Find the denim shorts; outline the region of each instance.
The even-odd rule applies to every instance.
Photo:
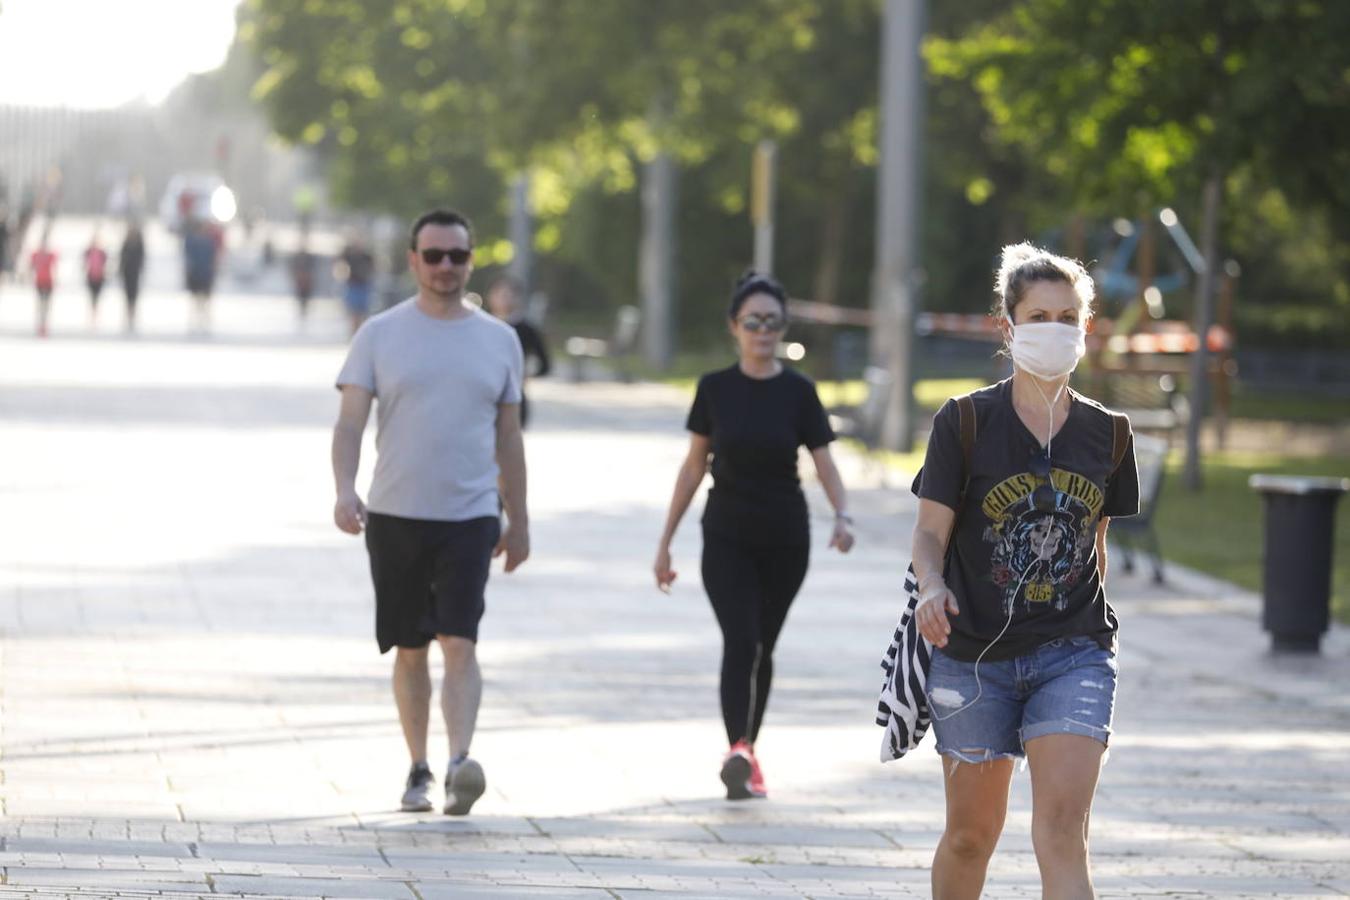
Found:
[[[1074,734],[1090,737],[1107,745],[1111,731],[1118,667],[1115,654],[1090,637],[1078,636],[1051,640],[1030,653],[1010,660],[980,661],[977,674],[975,663],[957,661],[935,647],[925,687],[939,754],[972,763],[1024,756],[1027,741],[1049,734]]]

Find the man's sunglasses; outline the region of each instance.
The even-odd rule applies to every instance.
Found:
[[[421,259],[428,265],[437,267],[447,256],[452,264],[457,266],[466,264],[472,257],[472,250],[460,248],[445,249],[439,248],[424,248],[420,252]]]
[[[754,333],[765,331],[771,333],[781,332],[786,328],[786,322],[782,317],[774,315],[761,316],[755,315],[748,315],[737,320],[739,325],[747,331]]]
[[[1031,504],[1037,511],[1046,512],[1053,512],[1057,505],[1057,493],[1050,481],[1052,466],[1048,451],[1043,449],[1033,453],[1028,464],[1030,473],[1037,478],[1042,480],[1031,493]]]

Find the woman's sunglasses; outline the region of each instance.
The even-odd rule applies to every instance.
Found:
[[[445,249],[439,248],[425,248],[420,251],[420,256],[427,265],[438,266],[447,256],[452,264],[457,266],[466,264],[472,257],[472,250],[460,248]]]
[[[1038,511],[1045,512],[1053,512],[1057,505],[1057,493],[1050,481],[1052,466],[1048,450],[1042,449],[1033,453],[1029,461],[1028,467],[1031,474],[1037,478],[1042,480],[1033,491],[1030,498],[1032,506]]]
[[[755,333],[762,331],[773,333],[782,332],[786,326],[786,322],[782,317],[774,315],[759,316],[755,315],[747,315],[737,320],[738,324],[748,332]]]

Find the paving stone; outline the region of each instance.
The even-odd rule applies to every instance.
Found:
[[[46,885],[99,888],[103,889],[154,890],[165,888],[181,889],[185,886],[197,886],[209,890],[209,883],[205,877],[193,873],[148,871],[139,869],[85,868],[63,867],[59,868],[19,867],[6,867],[5,880],[8,885]]]
[[[191,847],[185,844],[136,840],[84,840],[37,837],[17,837],[6,839],[4,846],[7,853],[40,854],[44,853],[75,854],[85,854],[93,856],[109,856],[190,859],[195,855]]]
[[[203,842],[195,846],[195,855],[212,861],[275,862],[285,862],[295,864],[366,866],[386,867],[387,863],[378,849],[367,846],[353,846],[326,844],[284,844],[245,842],[236,843],[214,842]]]
[[[415,900],[416,894],[405,884],[392,881],[360,880],[329,878],[293,878],[223,875],[211,879],[215,894],[242,894],[248,896],[259,894],[279,895],[289,897],[325,897],[358,898],[365,900]]]
[[[569,889],[553,887],[534,887],[517,884],[508,884],[486,887],[469,887],[459,884],[448,884],[433,882],[420,882],[417,886],[417,893],[425,900],[479,900],[486,897],[495,900],[517,897],[557,898],[561,900],[595,900],[600,897],[608,900],[614,896],[610,891],[603,889]]]
[[[573,875],[579,871],[577,864],[570,859],[556,854],[526,854],[467,852],[436,853],[427,851],[387,850],[383,855],[390,867],[422,874],[459,871],[475,871],[490,874],[501,872],[548,872]]]

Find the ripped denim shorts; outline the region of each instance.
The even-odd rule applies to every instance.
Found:
[[[1088,636],[1057,638],[1022,656],[1008,660],[979,662],[977,683],[975,663],[954,660],[935,647],[925,686],[939,753],[966,762],[978,763],[994,759],[1024,757],[1026,742],[1048,734],[1073,734],[1086,736],[1107,744],[1111,731],[1118,667],[1115,654]]]

